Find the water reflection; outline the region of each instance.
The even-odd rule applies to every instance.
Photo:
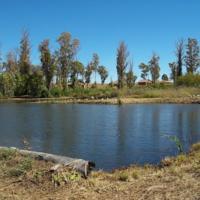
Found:
[[[0,104],[0,145],[23,147],[22,139],[27,138],[33,150],[43,151],[87,159],[94,160],[99,168],[110,169],[134,163],[144,164],[145,163],[158,163],[160,159],[167,155],[175,155],[177,152],[175,145],[167,139],[161,134],[176,135],[180,138],[184,145],[185,150],[188,150],[191,144],[200,140],[200,109],[199,105],[164,105],[160,104],[146,105],[124,105],[120,106],[106,105],[78,105],[74,104],[70,105],[58,104]]]

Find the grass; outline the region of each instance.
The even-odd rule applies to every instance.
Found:
[[[54,164],[52,163],[33,159],[27,156],[23,156],[14,150],[6,151],[0,150],[0,199],[10,199],[14,200],[21,199],[69,199],[121,199],[159,199],[157,200],[166,199],[200,199],[200,143],[192,146],[191,151],[187,154],[181,154],[176,157],[166,158],[163,160],[159,166],[147,165],[143,166],[131,166],[124,169],[118,169],[112,172],[93,171],[87,179],[82,178],[80,174],[68,168],[63,168],[62,170],[55,172],[51,172],[50,169]]]

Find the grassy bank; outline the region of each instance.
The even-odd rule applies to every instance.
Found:
[[[50,168],[54,165],[50,162],[46,162],[39,160],[35,160],[32,158],[19,155],[19,153],[13,150],[8,151],[2,150],[0,152],[0,199],[53,199],[105,199],[150,199],[148,200],[157,199],[200,199],[200,144],[194,144],[189,154],[185,155],[180,155],[174,158],[167,158],[163,160],[160,166],[146,166],[142,167],[138,166],[131,166],[126,169],[117,170],[111,173],[102,172],[100,171],[91,173],[87,180],[82,178],[80,174],[70,169],[63,169],[62,171],[54,172],[50,172]]]
[[[122,90],[118,90],[115,88],[106,87],[104,88],[98,88],[82,89],[84,88],[73,90],[69,90],[65,94],[65,96],[61,96],[46,98],[37,98],[25,97],[15,98],[17,97],[9,98],[4,97],[0,99],[0,102],[25,102],[48,103],[84,103],[107,104],[114,104],[145,103],[200,103],[200,88],[178,87],[179,88],[170,87],[164,88],[144,87],[140,87],[136,86],[131,89],[126,88]]]

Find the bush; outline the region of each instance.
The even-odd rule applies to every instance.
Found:
[[[54,97],[59,97],[63,95],[63,92],[62,88],[58,87],[59,86],[54,86],[54,87],[50,89],[50,94]]]
[[[178,78],[177,83],[178,86],[185,86],[190,87],[188,86],[196,87],[200,87],[200,74],[193,74],[189,73],[191,74],[187,74]]]

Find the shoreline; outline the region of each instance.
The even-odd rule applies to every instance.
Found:
[[[133,165],[123,169],[117,169],[112,172],[100,171],[92,171],[88,178],[86,179],[72,169],[64,167],[58,170],[54,163],[45,161],[40,159],[33,159],[26,155],[21,155],[16,151],[4,150],[0,150],[0,199],[66,199],[67,196],[70,199],[96,199],[100,200],[109,199],[137,199],[146,200],[156,199],[160,200],[165,199],[199,199],[200,195],[200,183],[200,173],[199,169],[200,165],[200,143],[196,143],[191,148],[189,152],[185,154],[180,154],[174,157],[167,157],[161,161],[161,166],[149,165],[141,166]]]
[[[161,104],[200,104],[200,97],[180,97],[160,98],[162,97],[156,98],[140,98],[126,97],[116,98],[98,99],[88,98],[82,99],[69,97],[49,98],[17,98],[13,97],[15,98],[0,98],[0,103],[52,103],[71,104],[98,104],[118,105],[125,104],[152,104],[156,103]]]

